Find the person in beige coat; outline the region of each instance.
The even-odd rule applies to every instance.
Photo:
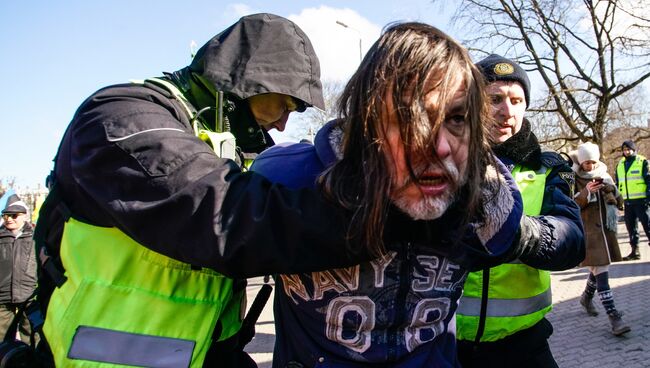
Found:
[[[619,336],[630,331],[630,327],[621,320],[622,313],[617,310],[615,306],[612,292],[609,285],[609,263],[621,260],[621,255],[616,236],[618,209],[622,207],[623,200],[614,183],[613,179],[607,172],[607,166],[599,160],[600,156],[598,145],[588,142],[580,145],[572,154],[574,162],[573,168],[576,173],[576,181],[575,200],[580,207],[585,232],[586,256],[580,266],[589,267],[589,275],[586,287],[579,301],[589,315],[596,316],[598,312],[593,303],[593,298],[596,291],[609,318],[614,336]]]

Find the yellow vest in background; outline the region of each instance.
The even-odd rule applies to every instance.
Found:
[[[626,200],[642,199],[646,198],[646,192],[647,186],[642,174],[643,161],[647,159],[641,155],[636,155],[634,160],[626,172],[625,169],[625,158],[621,159],[617,167],[618,188],[625,201]]]

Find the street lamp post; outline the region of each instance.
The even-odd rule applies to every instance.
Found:
[[[349,25],[338,20],[336,20],[336,24],[337,24],[345,28],[347,28],[355,31],[358,33],[359,41],[359,59],[361,63],[362,57],[362,41],[361,34],[359,30],[349,26]]]

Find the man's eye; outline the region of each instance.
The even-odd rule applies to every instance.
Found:
[[[503,100],[502,96],[492,95],[494,96],[490,96],[490,102],[493,104],[500,104]]]
[[[516,99],[511,99],[511,104],[514,105],[518,104],[523,102],[523,99],[515,98]]]
[[[465,119],[465,115],[461,114],[453,114],[455,115],[448,116],[446,119],[446,123],[448,130],[455,134],[462,134],[464,130],[466,123]]]

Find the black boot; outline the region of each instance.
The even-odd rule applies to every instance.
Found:
[[[627,256],[623,257],[623,261],[638,260],[640,259],[640,255],[639,251],[638,246],[636,247],[632,247],[632,249],[629,255]]]
[[[593,303],[593,293],[591,296],[586,293],[587,292],[583,292],[580,299],[580,303],[584,308],[588,315],[592,316],[596,316],[598,315],[598,311]]]

